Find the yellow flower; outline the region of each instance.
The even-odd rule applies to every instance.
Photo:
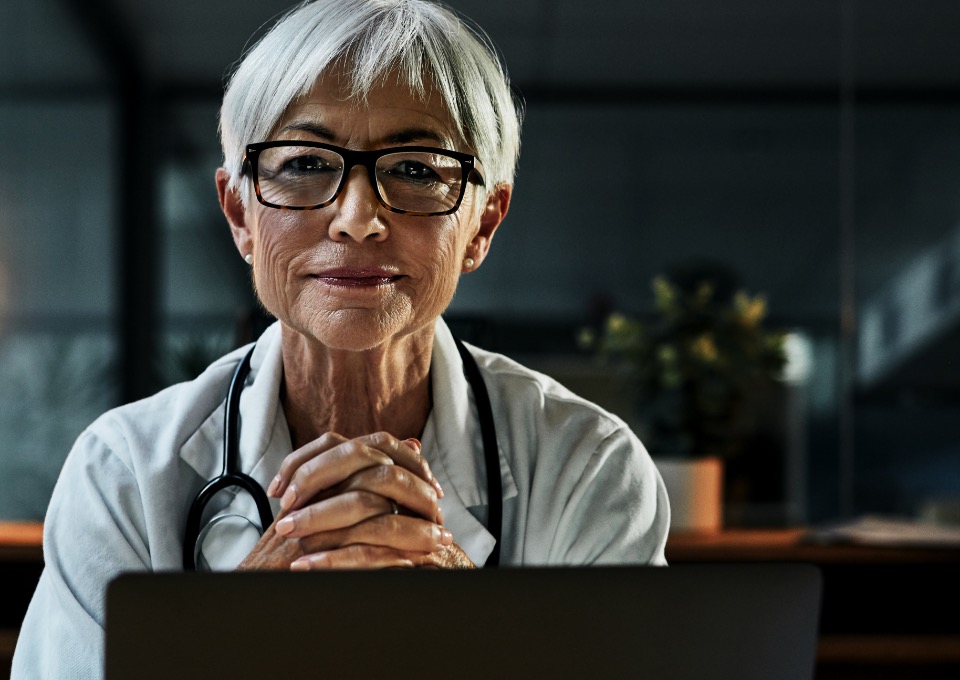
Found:
[[[740,291],[735,294],[734,305],[738,319],[743,325],[750,327],[756,327],[766,314],[766,300],[761,294],[751,299],[744,291]]]
[[[716,361],[718,357],[718,352],[715,341],[711,333],[705,333],[695,340],[691,345],[692,354],[707,363],[712,363]]]
[[[623,314],[617,313],[613,313],[608,317],[607,324],[607,328],[609,332],[616,334],[621,333],[626,330],[628,324],[628,320]]]
[[[675,363],[677,358],[677,353],[675,347],[670,344],[664,344],[659,347],[657,351],[657,355],[660,362],[665,365],[669,366]]]
[[[655,296],[655,303],[658,309],[665,312],[669,311],[674,305],[676,297],[676,290],[664,276],[658,276],[654,278],[652,285]]]
[[[696,293],[696,300],[699,305],[703,306],[710,302],[714,294],[714,284],[709,281],[702,281],[698,286]]]

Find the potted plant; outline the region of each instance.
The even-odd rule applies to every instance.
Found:
[[[719,529],[722,515],[722,462],[738,454],[755,426],[753,402],[765,384],[776,380],[785,365],[784,334],[766,331],[762,325],[767,310],[764,297],[732,289],[723,278],[702,272],[695,275],[654,278],[653,287],[656,315],[646,322],[617,313],[608,316],[599,333],[587,333],[584,342],[598,350],[608,361],[628,372],[636,386],[636,408],[641,438],[654,454],[671,496],[674,528],[699,530]]]

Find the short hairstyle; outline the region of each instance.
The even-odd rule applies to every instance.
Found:
[[[492,43],[482,30],[458,16],[450,9],[426,0],[309,0],[291,9],[246,53],[228,82],[220,113],[220,136],[231,188],[239,189],[246,144],[268,139],[290,104],[307,93],[325,70],[344,63],[350,96],[361,102],[376,85],[393,72],[418,96],[426,96],[425,74],[442,99],[463,141],[472,147],[483,164],[488,190],[499,183],[512,183],[519,151],[520,103],[512,96],[506,72]],[[240,192],[244,202],[248,192]]]

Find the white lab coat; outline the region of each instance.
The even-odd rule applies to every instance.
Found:
[[[22,627],[13,663],[13,678],[93,678],[102,675],[105,584],[123,570],[180,570],[187,510],[201,486],[220,472],[224,405],[229,380],[245,349],[216,360],[197,380],[168,388],[153,397],[109,411],[92,424],[78,439],[65,464],[49,505],[44,532],[45,568]],[[548,377],[525,368],[503,356],[472,348],[488,388],[497,429],[504,503],[501,560],[503,565],[663,564],[670,513],[663,483],[643,445],[620,419],[579,398]],[[495,543],[486,527],[486,477],[475,404],[449,329],[438,319],[431,365],[433,407],[422,438],[423,452],[446,495],[440,502],[447,528],[472,561],[483,565]],[[278,396],[282,377],[279,324],[273,325],[259,339],[241,401],[240,468],[266,487],[293,446]],[[203,559],[216,569],[232,569],[256,542],[256,531],[227,520],[227,529],[203,542]],[[213,511],[257,518],[254,502],[244,493],[222,499]]]

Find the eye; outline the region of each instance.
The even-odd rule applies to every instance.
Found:
[[[305,154],[286,159],[278,169],[278,173],[298,175],[313,174],[321,172],[340,171],[339,164],[334,163],[329,159],[322,156],[313,154],[309,155]]]
[[[395,162],[386,169],[386,173],[395,178],[421,182],[432,182],[440,180],[440,177],[434,168],[420,161],[410,159],[406,159]]]

